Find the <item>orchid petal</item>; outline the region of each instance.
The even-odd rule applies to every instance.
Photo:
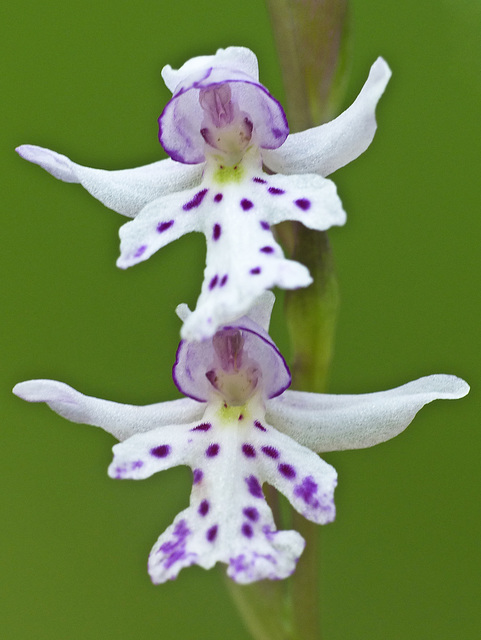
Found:
[[[315,173],[326,176],[347,164],[363,153],[371,143],[377,127],[375,116],[375,108],[391,76],[391,71],[383,58],[378,58],[372,66],[367,80],[358,96],[352,105],[333,121],[301,132],[289,135],[285,143],[279,149],[262,151],[263,162],[273,171],[286,174]]]
[[[29,402],[45,402],[53,411],[72,422],[92,425],[102,428],[120,441],[124,440],[136,434],[150,431],[153,425],[160,426],[168,424],[190,422],[199,418],[205,409],[203,405],[188,398],[143,406],[136,406],[116,403],[84,395],[64,383],[52,380],[31,380],[17,384],[12,392],[19,397]]]
[[[357,395],[340,395],[322,394],[294,391],[287,391],[280,397],[267,402],[267,420],[275,424],[276,428],[311,450],[321,452],[369,447],[393,438],[404,430],[411,422],[418,411],[425,405],[437,399],[457,399],[465,396],[469,390],[467,383],[455,376],[439,374],[424,377],[387,391]]]
[[[201,181],[203,166],[188,166],[169,159],[159,161],[138,168],[112,171],[89,168],[75,163],[65,156],[44,148],[32,145],[22,145],[16,149],[21,157],[40,166],[57,178],[66,182],[79,183],[96,198],[109,208],[132,219],[148,203],[162,196],[192,188]]]

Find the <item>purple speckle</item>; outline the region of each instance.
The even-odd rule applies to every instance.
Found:
[[[212,237],[214,241],[216,241],[220,238],[221,232],[221,228],[220,224],[216,223],[213,227],[213,232]]]
[[[167,556],[164,562],[164,567],[167,569],[176,562],[184,558],[185,556],[186,539],[190,532],[186,524],[185,520],[182,520],[177,523],[173,533],[176,539],[168,541],[161,545],[157,553],[164,552]]]
[[[279,458],[279,452],[275,447],[269,446],[263,446],[261,449],[264,454],[269,457],[273,459],[275,459]]]
[[[174,220],[169,220],[171,221],[164,222],[160,222],[157,226],[157,231],[158,233],[162,233],[164,232],[174,225]]]
[[[161,445],[151,449],[150,453],[155,457],[159,458],[163,458],[168,456],[172,448],[168,445]]]
[[[188,202],[183,205],[183,210],[188,211],[199,206],[202,202],[204,198],[208,191],[208,189],[206,188],[196,193],[192,199]]]
[[[310,208],[311,204],[310,200],[306,198],[301,198],[294,201],[297,207],[304,211],[306,211]]]
[[[261,269],[260,267],[257,267],[250,269],[250,274],[255,275],[257,275],[261,273]]]
[[[143,254],[147,248],[147,245],[141,245],[137,250],[134,255],[135,258],[137,258],[143,255]]]
[[[242,413],[240,415],[239,413],[238,420],[240,421],[244,419],[244,417]]]
[[[132,463],[132,469],[137,469],[142,467],[144,463],[143,462],[142,460],[137,460]]]
[[[268,191],[271,195],[281,195],[285,193],[286,192],[282,189],[274,187],[270,187],[269,186]]]
[[[274,252],[274,248],[270,246],[265,246],[261,248],[260,251],[266,254],[270,254]]]
[[[204,432],[208,431],[211,427],[212,426],[211,423],[206,423],[208,422],[195,426],[197,427],[192,428],[191,431],[200,431]]]
[[[263,230],[270,230],[270,226],[268,222],[264,221],[260,221],[260,225]]]
[[[254,177],[253,180],[253,182],[261,184],[266,184],[266,180],[260,177]]]
[[[284,133],[278,128],[272,128],[271,131],[275,138],[280,138],[284,136]]]
[[[263,498],[262,488],[260,484],[258,479],[253,475],[252,475],[245,479],[246,483],[250,494],[254,497],[259,498]]]
[[[206,450],[206,456],[209,457],[214,457],[218,455],[220,448],[219,444],[215,443],[211,444],[210,444]]]
[[[203,473],[201,469],[196,468],[196,469],[193,470],[193,484],[199,484],[203,478]]]
[[[248,523],[243,523],[241,530],[242,533],[245,537],[252,538],[253,534],[253,530],[251,525]]]
[[[318,487],[312,476],[308,476],[303,479],[302,484],[295,487],[294,491],[294,495],[303,499],[305,503],[315,508],[319,507],[319,502],[314,495],[317,493]]]
[[[207,540],[210,542],[214,542],[217,536],[218,530],[218,526],[214,525],[207,531],[206,536]]]
[[[214,289],[218,282],[218,275],[216,274],[211,280],[209,283],[209,290],[210,290]]]
[[[264,432],[268,431],[267,430],[260,422],[261,421],[255,420],[254,422],[254,426],[258,429]]]
[[[198,511],[198,512],[201,516],[205,517],[209,511],[210,507],[208,500],[202,500],[202,501],[199,506]]]
[[[219,287],[223,287],[227,282],[228,278],[228,274],[225,274],[222,278],[219,284]]]
[[[254,522],[258,521],[260,516],[260,515],[258,511],[255,507],[247,507],[243,509],[243,514],[250,520]]]
[[[252,458],[257,456],[256,455],[255,449],[252,445],[248,443],[244,443],[242,446],[242,451],[244,455],[248,458]]]
[[[223,194],[221,193],[217,193],[214,197],[214,202],[219,203],[223,198]]]
[[[296,473],[295,468],[288,464],[282,463],[278,466],[279,471],[285,478],[290,480],[296,477]]]
[[[249,210],[254,206],[252,201],[249,200],[245,198],[243,198],[240,203],[241,208],[245,211],[247,211]]]

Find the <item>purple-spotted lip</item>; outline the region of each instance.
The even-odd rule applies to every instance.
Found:
[[[165,106],[158,120],[159,128],[158,138],[165,151],[173,160],[186,164],[198,164],[205,161],[205,141],[200,132],[203,118],[203,110],[199,103],[194,106],[196,118],[191,114],[176,113],[179,109],[179,99],[183,98],[190,92],[226,83],[235,84],[244,84],[260,89],[268,101],[266,104],[274,104],[274,119],[279,121],[277,126],[263,125],[262,118],[270,118],[270,114],[264,109],[261,116],[250,113],[248,109],[243,108],[242,102],[239,103],[239,108],[249,114],[249,118],[253,122],[257,143],[260,148],[271,150],[279,148],[285,141],[289,133],[288,121],[282,106],[278,100],[262,85],[256,81],[242,78],[230,77],[217,81],[205,82],[211,75],[213,70],[211,67],[202,78],[194,82],[189,86],[180,88]],[[190,127],[192,131],[182,130],[182,123],[177,122],[182,116],[184,124]],[[171,122],[167,122],[164,128],[163,123],[167,118],[171,118]],[[266,134],[269,128],[271,134]]]
[[[181,393],[199,402],[207,402],[210,396],[211,386],[205,375],[215,358],[213,345],[212,339],[201,342],[190,342],[183,339],[178,346],[172,372],[173,381]],[[262,378],[261,382],[267,399],[272,399],[282,394],[291,385],[291,376],[289,368],[283,356],[275,344],[264,330],[248,317],[242,317],[238,324],[225,325],[219,330],[240,330],[258,338],[273,352],[266,350],[264,357],[268,354],[274,357],[271,362],[264,362],[257,360],[262,372]],[[200,355],[200,366],[195,366],[196,356]],[[190,357],[194,366],[190,367],[187,362]],[[253,359],[259,354],[258,350]],[[180,372],[180,367],[184,368]]]

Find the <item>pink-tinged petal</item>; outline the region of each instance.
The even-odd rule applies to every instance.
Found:
[[[262,154],[264,162],[272,171],[285,174],[316,173],[327,176],[356,158],[368,148],[374,136],[377,126],[375,115],[376,106],[391,76],[391,72],[387,64],[382,58],[378,58],[372,66],[367,80],[356,100],[350,107],[333,121],[305,131],[289,135],[285,143],[277,150],[263,150]]]
[[[290,386],[291,380],[290,372],[282,355],[266,331],[248,317],[243,317],[222,329],[219,333],[232,330],[239,330],[243,340],[242,355],[243,362],[252,363],[251,367],[255,368],[259,389],[265,398],[270,398],[278,396]],[[201,402],[205,402],[212,396],[213,388],[206,375],[209,370],[222,365],[218,361],[219,357],[214,347],[213,340],[209,339],[200,342],[182,341],[179,345],[173,370],[173,376],[175,384],[182,393]]]
[[[144,406],[137,406],[121,404],[84,395],[64,383],[52,380],[30,380],[16,385],[13,390],[14,394],[29,402],[45,402],[53,411],[72,422],[87,424],[100,427],[121,441],[131,437],[135,434],[149,432],[154,426],[160,426],[178,423],[186,423],[199,419],[205,410],[205,406],[188,398]]]
[[[437,399],[457,399],[467,395],[470,386],[462,379],[449,375],[439,374],[424,377],[387,391],[357,395],[343,395],[319,394],[295,391],[286,391],[282,396],[267,403],[267,419],[281,431],[301,444],[314,451],[321,452],[369,447],[393,438],[404,430],[411,422],[418,411],[425,405]]]
[[[65,156],[44,148],[32,145],[22,145],[16,149],[21,157],[40,166],[57,178],[66,182],[79,183],[96,198],[109,208],[128,217],[135,217],[146,204],[162,196],[192,188],[201,182],[203,166],[187,166],[168,159],[133,169],[110,171],[85,167],[75,163]]]

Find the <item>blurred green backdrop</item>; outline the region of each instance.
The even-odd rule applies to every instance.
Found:
[[[146,556],[157,537],[189,499],[190,472],[183,467],[138,483],[111,481],[106,474],[113,438],[93,428],[69,424],[42,406],[31,406],[11,396],[10,389],[18,380],[50,376],[98,397],[139,404],[170,399],[179,395],[169,377],[180,326],[172,310],[181,300],[193,304],[200,286],[204,255],[204,239],[191,235],[162,250],[152,260],[124,273],[115,268],[121,217],[106,209],[77,186],[61,183],[17,157],[12,149],[23,142],[47,146],[87,165],[114,169],[136,166],[164,157],[157,140],[157,118],[169,95],[160,78],[160,68],[231,44],[246,45],[258,53],[262,81],[281,99],[283,91],[268,17],[262,0],[228,3],[215,0],[76,2],[18,0],[0,8],[3,211],[1,266],[1,358],[2,508],[0,636],[9,640],[126,640],[141,639],[232,640],[248,637],[224,589],[221,571],[185,570],[176,582],[153,588],[146,573]],[[403,436],[373,449],[327,456],[339,471],[338,521],[322,530],[323,622],[325,640],[475,639],[479,637],[479,515],[480,261],[479,142],[480,138],[481,6],[477,0],[406,0],[401,3],[378,0],[352,0],[353,60],[346,106],[355,98],[375,57],[382,54],[393,68],[393,78],[378,110],[379,131],[369,152],[334,176],[348,213],[347,227],[331,232],[341,285],[342,304],[331,392],[358,393],[385,389],[429,373],[456,373],[471,382],[472,394],[460,402],[440,402],[425,408]],[[281,347],[287,348],[279,305],[272,330]]]

